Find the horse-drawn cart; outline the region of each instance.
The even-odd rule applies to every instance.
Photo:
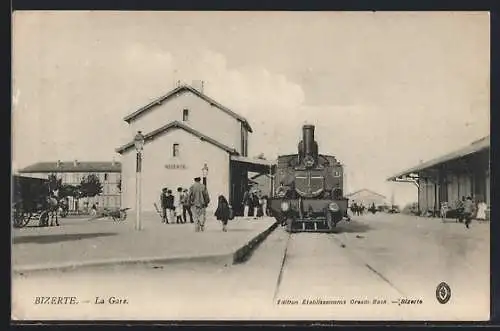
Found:
[[[48,195],[49,197],[48,180],[44,179],[18,176],[13,176],[13,178],[12,223],[15,228],[21,228],[27,226],[31,219],[38,219],[40,226],[48,225],[49,218]]]

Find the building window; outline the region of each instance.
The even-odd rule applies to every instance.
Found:
[[[175,143],[174,145],[173,143],[173,157],[178,157],[179,155],[179,144]]]
[[[188,121],[189,117],[189,110],[187,109],[183,109],[183,121]]]
[[[333,177],[340,177],[340,172],[339,171],[335,171],[333,175],[335,176]]]
[[[248,156],[248,132],[244,126],[242,122],[241,125],[241,150],[242,156]]]
[[[106,172],[104,175],[104,180],[107,181],[108,179],[108,175]]]

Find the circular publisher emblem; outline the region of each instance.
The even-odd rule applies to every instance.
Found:
[[[439,284],[436,289],[436,297],[439,303],[444,304],[445,304],[450,300],[451,296],[451,289],[447,283],[443,282]]]

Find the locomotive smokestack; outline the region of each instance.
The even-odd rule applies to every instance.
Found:
[[[315,126],[313,125],[304,125],[303,128],[303,140],[304,156],[311,155],[309,156],[314,156],[314,141],[315,143],[314,136],[314,132]]]

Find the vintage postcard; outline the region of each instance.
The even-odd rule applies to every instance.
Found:
[[[488,12],[200,12],[18,11],[13,14],[12,179],[12,320],[227,320],[484,321],[490,319],[490,108],[489,103],[490,24]]]

